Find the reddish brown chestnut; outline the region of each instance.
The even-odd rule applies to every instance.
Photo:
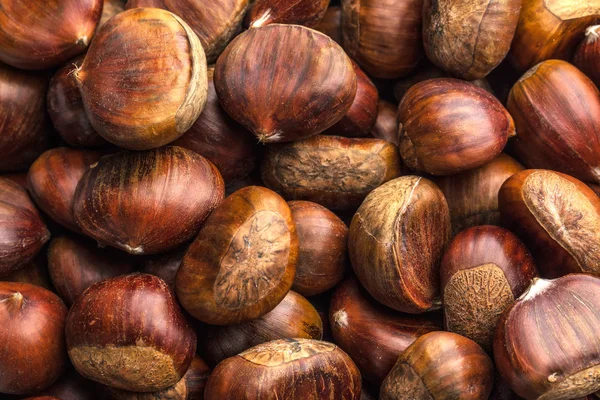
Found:
[[[146,257],[140,264],[139,271],[157,276],[165,281],[173,291],[175,288],[175,280],[177,272],[180,266],[186,250],[187,250],[187,247],[179,249],[167,253]]]
[[[105,24],[107,21],[119,13],[123,11],[125,6],[126,0],[104,0],[103,10],[100,22],[98,28]]]
[[[371,131],[371,136],[380,139],[385,140],[397,146],[399,144],[398,137],[398,132],[396,118],[397,106],[385,100],[379,100],[378,113],[376,122]]]
[[[43,391],[43,394],[53,396],[61,400],[97,400],[95,395],[94,384],[90,381],[84,378],[73,369],[71,367],[67,373],[63,376],[49,388]]]
[[[342,41],[341,16],[341,6],[330,6],[325,13],[322,20],[313,28],[325,34],[334,40],[338,44],[342,45]]]
[[[245,18],[244,25],[249,28],[257,28],[274,23],[302,25],[313,28],[318,24],[323,17],[329,4],[330,0],[256,0],[247,14]]]
[[[0,275],[0,281],[28,283],[34,285],[42,287],[51,291],[56,291],[51,282],[48,269],[45,251],[40,251],[36,257],[30,262],[16,270],[6,275]]]
[[[595,83],[597,87],[600,85],[600,41],[597,40],[600,36],[600,25],[594,25],[586,29],[585,37],[576,50],[573,60],[573,64],[589,77]]]

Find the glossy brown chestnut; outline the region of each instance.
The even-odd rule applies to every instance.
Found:
[[[104,0],[103,10],[100,22],[98,28],[105,24],[108,20],[117,14],[123,11],[125,6],[126,0]]]
[[[313,400],[329,399],[344,400],[359,400],[361,393],[361,379],[359,371],[351,359],[334,344],[315,340],[303,339],[281,339],[256,346],[234,357],[228,358],[218,365],[209,378],[205,393],[205,400],[232,400],[236,399],[257,400],[262,399]]]
[[[333,210],[355,210],[370,191],[401,174],[401,162],[396,146],[379,139],[346,138],[334,136],[317,136],[297,142],[268,146],[260,169],[265,185],[279,192],[288,200],[306,200],[315,202]]]
[[[71,58],[85,51],[93,36],[102,14],[103,0],[46,0],[42,2],[30,0],[7,0],[2,2],[0,10],[0,61],[21,69],[45,69],[59,66]]]
[[[147,274],[131,274],[101,281],[88,288],[72,306],[67,319],[66,328],[67,349],[72,363],[80,374],[91,380],[120,389],[143,392],[159,391],[175,384],[183,377],[193,358],[196,346],[196,334],[184,317],[171,290],[160,278]]]
[[[450,233],[450,217],[447,203],[441,191],[433,182],[419,176],[404,176],[384,184],[369,194],[354,216],[350,225],[348,246],[351,263],[360,282],[377,301],[396,310],[411,313],[420,313],[439,308],[439,264]]]
[[[422,82],[409,89],[399,105],[398,112],[400,152],[403,160],[408,167],[419,172],[426,172],[433,175],[450,175],[482,166],[498,156],[502,151],[509,137],[515,135],[515,128],[513,120],[509,113],[495,97],[485,90],[463,81],[447,78],[439,78]]]
[[[394,104],[384,100],[379,100],[378,113],[376,122],[371,131],[371,136],[380,139],[385,140],[397,146],[399,144],[398,137],[397,121],[396,120],[397,106]]]
[[[101,243],[138,255],[161,253],[175,248],[194,237],[207,216],[221,201],[224,195],[224,183],[216,167],[203,157],[189,150],[174,145],[143,152],[124,152],[104,157],[84,174],[77,187],[73,208],[75,219],[83,232]]]
[[[505,182],[499,192],[499,208],[503,218],[511,228],[516,231],[532,253],[542,276],[548,278],[554,278],[570,273],[579,272],[600,275],[600,198],[582,182],[565,174],[547,170],[525,170],[514,175]]]
[[[198,38],[185,22],[170,12],[154,8],[139,8],[122,12],[114,17],[98,30],[82,64],[73,73],[79,87],[86,113],[94,130],[108,141],[120,147],[137,150],[146,150],[166,145],[183,135],[197,119],[203,109],[207,96],[207,71],[205,55]]]
[[[64,331],[68,310],[58,296],[47,290],[32,284],[8,282],[0,282],[0,363],[2,370],[0,377],[0,393],[13,394],[28,394],[38,392],[52,385],[62,373],[67,359],[64,341]]]
[[[418,316],[400,314],[382,306],[369,296],[354,277],[349,277],[335,289],[329,311],[330,324],[335,341],[353,360],[357,365],[364,379],[379,387],[394,365],[399,355],[420,336],[426,333],[442,329],[441,318],[437,318],[437,314]]]
[[[139,267],[139,271],[157,276],[166,282],[172,290],[175,290],[175,277],[180,266],[187,247],[185,245],[184,248],[177,249],[171,252],[147,257],[141,262]]]
[[[494,369],[492,361],[481,347],[469,339],[450,332],[431,332],[420,337],[400,355],[397,362],[381,386],[380,400],[409,399],[448,400],[454,399],[469,400],[475,400],[488,399],[494,385]]]
[[[73,369],[71,367],[60,379],[47,389],[43,391],[44,395],[54,396],[61,400],[97,400],[94,385],[92,382],[84,378]]]
[[[257,28],[274,23],[302,25],[313,28],[321,21],[328,7],[330,0],[256,0],[249,11],[246,15],[244,22],[245,27],[250,28]]]
[[[600,34],[600,25],[594,25],[586,29],[584,40],[581,42],[576,51],[573,60],[573,64],[589,77],[596,85],[598,87],[600,84],[600,41],[598,41]]]
[[[597,155],[600,150],[600,132],[597,128],[600,124],[600,93],[592,81],[576,68],[567,62],[556,60],[548,60],[529,70],[513,87],[509,96],[507,107],[514,119],[517,133],[511,144],[514,153],[528,168],[540,168],[556,170],[563,172],[585,181],[600,183],[600,161]]]
[[[597,311],[600,306],[600,279],[585,274],[572,274],[553,280],[536,279],[527,290],[510,309],[505,312],[498,324],[494,340],[494,356],[499,372],[517,394],[527,399],[560,400],[585,396],[600,390],[600,344],[597,333],[600,328],[600,319]]]
[[[322,19],[314,28],[314,29],[319,31],[325,34],[331,38],[337,43],[341,46],[343,44],[341,24],[341,7],[336,5],[328,7]]]
[[[197,328],[200,336],[198,343],[198,352],[212,365],[216,365],[225,359],[236,355],[254,346],[274,340],[289,338],[300,338],[321,340],[323,335],[323,327],[320,315],[310,302],[297,293],[290,291],[282,301],[271,311],[259,318],[236,325],[224,326],[215,326],[203,324]]]
[[[322,132],[336,123],[346,114],[352,105],[356,93],[357,79],[350,60],[341,47],[326,35],[301,26],[293,25],[272,24],[261,28],[251,29],[235,38],[218,59],[215,70],[215,86],[221,105],[230,116],[254,133],[262,143],[292,141],[308,137]],[[290,76],[290,65],[300,72]]]
[[[16,282],[27,283],[45,288],[51,291],[56,291],[51,282],[47,264],[47,259],[45,251],[40,251],[36,257],[30,262],[16,270],[6,275],[0,275],[0,281],[9,282]]]

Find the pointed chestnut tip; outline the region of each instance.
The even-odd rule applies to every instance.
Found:
[[[17,308],[21,308],[25,301],[25,299],[21,292],[16,292],[6,298],[6,301],[11,305]]]
[[[529,287],[518,300],[525,301],[533,300],[533,299],[547,291],[550,286],[552,286],[552,280],[548,280],[537,277],[533,278]]]
[[[77,39],[76,43],[78,46],[87,47],[89,43],[89,40],[87,36],[85,34]]]
[[[134,255],[140,255],[144,254],[144,250],[142,246],[135,246],[127,244],[122,244],[121,246],[123,250],[124,250],[128,253]]]
[[[585,34],[587,43],[594,43],[600,36],[600,25],[594,25],[587,28]]]
[[[249,25],[249,29],[255,28],[259,28],[269,24],[270,23],[271,15],[271,9],[267,9],[269,10],[264,11],[262,15],[261,15],[257,18],[253,19],[251,23]]]
[[[522,82],[526,80],[535,74],[540,67],[543,63],[543,62],[540,63],[534,66],[527,71],[525,73],[518,81],[518,83]]]

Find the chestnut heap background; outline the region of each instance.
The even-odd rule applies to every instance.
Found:
[[[600,398],[600,94],[600,0],[0,0],[0,399],[65,400],[219,400],[256,399],[559,400]]]

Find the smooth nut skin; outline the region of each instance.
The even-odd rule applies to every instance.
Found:
[[[124,152],[104,157],[84,174],[77,187],[73,208],[76,221],[84,233],[100,242],[136,255],[161,253],[175,248],[194,237],[210,212],[220,203],[224,196],[224,183],[216,167],[203,157],[189,150],[174,146],[168,146],[144,152]]]
[[[600,276],[600,199],[587,185],[568,175],[548,170],[525,170],[514,175],[505,182],[499,192],[499,208],[503,219],[519,235],[533,255],[542,277],[555,278],[570,273],[582,272]]]
[[[0,393],[13,394],[29,394],[38,392],[52,385],[61,375],[67,360],[66,355],[64,329],[68,311],[63,302],[53,293],[40,287],[25,283],[5,282],[0,282],[0,363],[2,370],[0,377]]]
[[[573,64],[578,68],[594,82],[598,87],[600,84],[600,41],[598,41],[600,34],[600,25],[595,25],[586,29],[585,38],[578,46],[573,59]]]
[[[327,8],[322,20],[313,28],[325,34],[331,38],[337,43],[341,46],[343,44],[341,24],[341,7],[333,5]]]
[[[380,400],[407,399],[438,400],[449,400],[453,399],[476,400],[488,399],[494,383],[494,368],[491,360],[481,347],[471,340],[450,332],[431,332],[420,337],[400,355],[396,364],[381,386]]]
[[[587,182],[600,182],[600,161],[597,155],[600,150],[600,133],[597,128],[600,124],[600,93],[592,81],[576,68],[567,62],[556,60],[548,60],[529,70],[513,87],[510,93],[507,107],[514,119],[517,133],[510,146],[515,154],[527,167],[549,169],[560,171]]]
[[[304,201],[290,201],[289,205],[296,228],[299,244],[299,251],[295,277],[292,289],[305,296],[313,296],[324,292],[332,288],[342,280],[347,267],[347,244],[348,228],[340,218],[326,208],[315,203]]]
[[[244,22],[245,27],[250,28],[257,28],[274,23],[302,25],[313,28],[321,21],[328,7],[330,0],[256,0],[249,11],[246,15]]]
[[[178,299],[184,308],[197,319],[208,324],[219,325],[235,324],[257,318],[274,309],[292,287],[298,255],[298,238],[290,209],[283,199],[271,190],[256,186],[250,186],[237,191],[228,197],[213,211],[186,253],[176,276],[176,291]]]
[[[303,339],[283,339],[256,346],[236,356],[226,359],[215,368],[208,381],[205,393],[205,400],[233,400],[237,399],[256,400],[273,400],[277,399],[298,400],[323,400],[328,399],[351,400],[359,400],[361,393],[361,379],[359,371],[351,359],[334,344],[315,340]]]
[[[170,252],[147,257],[142,261],[140,263],[139,268],[140,272],[151,274],[157,276],[165,281],[173,291],[175,288],[175,277],[180,266],[186,250],[187,250],[187,246],[184,245],[184,247]]]
[[[372,384],[379,387],[394,365],[399,355],[420,336],[426,333],[442,330],[442,323],[437,314],[418,316],[402,314],[382,306],[370,297],[354,277],[349,277],[336,288],[332,297],[329,312],[330,325],[335,341],[353,360],[357,365],[363,377]]]
[[[494,340],[494,355],[497,367],[501,375],[518,395],[527,399],[554,400],[571,399],[588,395],[600,390],[600,345],[597,334],[600,327],[600,321],[597,311],[600,306],[600,279],[588,275],[572,274],[553,280],[536,279],[529,288],[510,309],[505,312],[498,324]]]
[[[414,71],[423,55],[421,39],[423,0],[342,0],[342,22],[343,44],[345,50],[369,75],[377,78],[392,79],[407,75]]]
[[[68,371],[51,386],[47,389],[43,391],[43,395],[54,396],[61,400],[97,400],[96,393],[93,382],[84,378],[71,367],[69,367]]]
[[[41,251],[32,261],[21,267],[17,270],[5,275],[0,275],[0,281],[9,282],[16,282],[27,283],[45,288],[51,291],[56,291],[51,282],[48,269],[46,255],[44,251]]]
[[[377,301],[398,311],[416,314],[439,308],[439,264],[450,233],[450,217],[447,203],[441,191],[432,181],[416,176],[405,176],[393,180],[372,191],[367,197],[354,216],[349,231],[348,249],[353,269],[360,282]]]
[[[376,122],[370,133],[372,137],[385,140],[397,146],[399,144],[398,137],[398,132],[396,118],[397,106],[394,104],[384,100],[379,100],[378,112]]]
[[[521,241],[508,230],[495,226],[485,225],[466,229],[455,236],[446,249],[440,268],[442,302],[444,306],[445,326],[447,330],[464,336],[474,341],[491,354],[494,331],[501,314],[525,291],[533,278],[537,276],[537,270],[532,257]]]
[[[103,0],[48,0],[41,2],[33,0],[4,0],[0,12],[0,61],[21,69],[47,69],[61,65],[71,58],[85,51],[93,36],[101,17],[103,5]]]
[[[269,143],[299,140],[322,132],[340,120],[350,109],[356,93],[357,79],[350,60],[341,47],[327,36],[311,29],[295,25],[272,24],[261,28],[251,29],[236,37],[217,60],[215,71],[215,86],[221,105],[230,116],[255,134],[262,143]],[[290,77],[290,65],[300,72]]]
[[[521,4],[521,0],[503,0],[499,1],[489,0],[462,2],[454,2],[450,0],[424,0],[423,19],[423,38],[425,51],[429,60],[454,76],[467,80],[473,80],[485,77],[503,60],[508,53],[518,21]]]
[[[482,166],[498,156],[502,151],[509,137],[516,133],[512,117],[497,99],[487,91],[467,82],[446,78],[423,81],[409,89],[399,105],[398,112],[400,153],[405,164],[413,170],[434,175],[451,175]]]
[[[334,136],[316,136],[297,142],[268,146],[261,165],[261,176],[266,186],[272,188],[288,200],[306,200],[320,204],[332,210],[355,210],[361,203],[370,191],[401,174],[401,161],[396,146],[379,139],[346,138]]]
[[[170,12],[154,8],[140,8],[121,12],[100,28],[92,43],[80,68],[75,70],[74,75],[81,93],[86,113],[94,130],[108,141],[120,147],[136,150],[146,150],[166,145],[183,135],[197,119],[205,104],[207,96],[207,73],[206,58],[199,40],[186,23]]]
[[[72,363],[79,373],[87,378],[103,384],[130,391],[150,392],[162,390],[178,382],[186,372],[194,356],[196,345],[196,334],[186,320],[172,292],[163,280],[148,274],[133,274],[108,279],[97,283],[88,288],[72,306],[67,319],[66,328],[67,349]]]

